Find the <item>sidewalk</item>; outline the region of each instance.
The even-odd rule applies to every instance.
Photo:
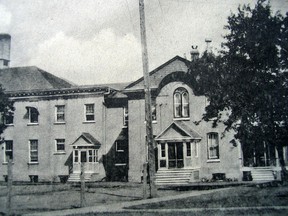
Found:
[[[110,204],[104,204],[96,206],[85,207],[83,208],[73,209],[54,211],[35,213],[29,214],[24,214],[27,216],[35,216],[39,215],[44,216],[63,216],[78,215],[92,213],[102,213],[123,212],[128,212],[126,211],[133,212],[138,211],[139,213],[139,210],[129,210],[124,208],[126,208],[137,205],[147,204],[154,203],[171,200],[180,199],[207,194],[222,190],[229,190],[229,188],[222,188],[220,189],[216,189],[205,191],[192,191],[188,193],[170,196],[160,197],[149,199],[133,201],[125,202]],[[175,210],[179,211],[179,208]],[[154,212],[159,210],[153,210]]]

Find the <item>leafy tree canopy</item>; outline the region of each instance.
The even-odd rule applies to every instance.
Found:
[[[1,135],[6,127],[5,121],[5,117],[14,115],[13,114],[14,109],[13,105],[13,102],[10,101],[8,97],[4,92],[4,90],[0,84],[0,135]],[[0,140],[1,142],[1,138],[0,136]]]
[[[203,117],[204,121],[212,120],[215,127],[219,122],[224,123],[226,127],[225,131],[235,130],[235,140],[230,141],[236,144],[236,139],[240,141],[242,145],[254,145],[263,141],[268,142],[278,148],[288,144],[288,86],[287,82],[288,76],[288,57],[287,53],[288,43],[288,12],[284,18],[279,12],[272,14],[271,5],[265,0],[259,0],[253,8],[249,5],[239,6],[237,14],[231,14],[228,18],[228,23],[225,27],[228,31],[220,53],[217,56],[210,52],[206,52],[196,61],[192,62],[189,69],[192,85],[195,86],[196,93],[205,95],[209,99],[210,103],[206,108],[206,112]]]

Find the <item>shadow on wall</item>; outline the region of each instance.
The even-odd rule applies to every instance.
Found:
[[[129,156],[128,147],[128,129],[126,128],[122,128],[122,129],[109,151],[106,155],[103,155],[102,160],[106,174],[106,181],[116,181],[127,182],[128,180],[128,168],[129,170],[128,161],[128,154]]]

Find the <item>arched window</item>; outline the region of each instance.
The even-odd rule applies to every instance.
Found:
[[[175,90],[173,98],[174,98],[174,117],[177,118],[185,118],[189,117],[189,96],[188,91],[184,88],[180,87]]]

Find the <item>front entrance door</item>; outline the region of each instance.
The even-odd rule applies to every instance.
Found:
[[[83,163],[84,167],[84,171],[87,173],[96,171],[95,170],[95,163],[97,163],[98,159],[98,154],[97,150],[93,149],[87,149],[83,148],[85,149],[74,149],[73,154],[73,172],[76,173],[80,173],[81,171],[81,163]]]
[[[183,143],[181,142],[182,143],[178,142],[180,143],[168,143],[168,167],[169,169],[178,168],[182,168],[184,167],[183,152]]]

